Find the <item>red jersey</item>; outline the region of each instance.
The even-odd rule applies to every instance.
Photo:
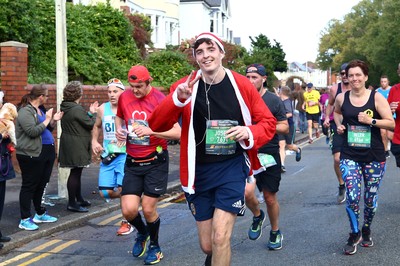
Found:
[[[134,95],[132,91],[128,89],[120,95],[118,102],[117,116],[125,121],[125,125],[128,130],[129,124],[138,120],[147,122],[151,114],[154,110],[165,97],[165,95],[161,92],[156,89],[151,88],[149,94],[142,98],[138,98]],[[129,155],[135,158],[142,158],[146,157],[156,151],[156,146],[161,146],[165,151],[167,148],[167,140],[151,136],[148,144],[133,144],[127,140],[126,145],[126,150]]]
[[[393,137],[392,142],[396,144],[400,144],[400,104],[399,106],[394,113],[396,114],[395,123],[394,135]],[[400,102],[400,83],[391,87],[388,98],[389,105],[392,102]]]

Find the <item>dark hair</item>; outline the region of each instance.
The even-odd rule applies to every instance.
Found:
[[[24,95],[21,99],[20,103],[17,104],[17,109],[19,109],[26,106],[29,102],[38,98],[43,95],[46,95],[48,91],[48,88],[43,84],[37,84],[39,85],[34,85],[29,93]]]
[[[345,72],[346,70],[346,76],[348,76],[348,72],[350,68],[360,67],[364,75],[368,76],[369,72],[369,70],[368,66],[364,61],[356,59],[349,62],[348,67],[347,65]]]
[[[65,87],[63,91],[63,101],[68,102],[73,102],[80,98],[82,95],[82,83],[78,81],[70,81]]]
[[[194,54],[196,50],[203,42],[204,44],[204,42],[208,44],[208,45],[217,46],[222,53],[223,51],[219,45],[211,40],[212,39],[207,38],[203,38],[198,40],[193,44],[193,48]]]
[[[383,79],[381,78],[385,78],[389,80],[387,75],[383,75],[379,78]]]

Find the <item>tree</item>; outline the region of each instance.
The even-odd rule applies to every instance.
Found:
[[[281,44],[274,39],[274,45],[272,45],[268,37],[262,34],[260,34],[254,38],[250,36],[251,44],[251,50],[250,54],[244,56],[244,63],[247,65],[254,63],[259,63],[264,65],[267,71],[268,77],[268,84],[273,84],[273,81],[277,79],[273,73],[275,71],[283,72],[287,70],[287,62],[285,59],[285,54],[281,46]]]
[[[152,30],[151,27],[151,23],[150,18],[142,14],[130,14],[127,16],[130,22],[133,26],[133,30],[132,35],[137,47],[139,48],[142,58],[145,58],[146,54],[146,45],[152,46],[151,35]]]
[[[400,54],[400,34],[398,30],[399,24],[398,19],[400,16],[400,2],[396,0],[363,0],[358,5],[354,6],[351,12],[345,16],[343,21],[334,20],[330,22],[327,29],[321,34],[319,50],[317,61],[321,68],[326,69],[330,67],[339,70],[340,65],[353,59],[360,59],[366,61],[369,66],[369,82],[372,84],[379,84],[379,79],[381,75],[388,75],[389,79],[393,81],[398,79],[395,70],[399,62]]]
[[[70,78],[78,79],[86,83],[103,84],[111,77],[125,77],[130,66],[141,61],[139,52],[132,37],[132,26],[122,12],[115,9],[108,5],[101,4],[94,6],[73,5],[67,2],[67,29],[68,63]],[[0,42],[13,40],[28,44],[29,54],[29,63],[28,70],[30,83],[38,83],[42,82],[55,83],[56,73],[55,24],[55,4],[53,0],[22,0],[16,1],[0,0]]]

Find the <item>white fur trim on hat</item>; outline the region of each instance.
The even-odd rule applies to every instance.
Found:
[[[213,40],[219,47],[223,52],[224,54],[225,52],[224,47],[221,40],[216,36],[214,34],[207,32],[203,33],[202,33],[197,36],[196,41],[207,38]]]

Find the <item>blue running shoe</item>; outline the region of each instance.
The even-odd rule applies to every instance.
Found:
[[[40,215],[39,215],[36,213],[33,219],[33,222],[38,223],[49,223],[56,222],[58,219],[55,217],[48,215],[46,211],[44,214]]]
[[[265,214],[261,209],[260,212],[261,213],[259,217],[253,217],[253,221],[251,227],[250,227],[248,232],[248,236],[250,240],[256,240],[260,238],[262,234],[262,226],[265,219]]]
[[[268,249],[273,250],[280,250],[282,247],[283,236],[280,230],[274,231],[271,230],[270,233],[270,238],[267,245]]]
[[[147,247],[147,242],[148,242],[150,237],[149,236],[148,234],[144,235],[139,233],[137,233],[137,237],[135,240],[135,244],[134,244],[132,253],[134,257],[141,257],[145,254]]]
[[[19,224],[19,228],[22,229],[30,231],[37,230],[39,227],[33,222],[31,218],[27,218],[25,219],[21,219],[20,223]]]
[[[163,254],[159,246],[153,245],[152,244],[149,248],[147,256],[144,261],[144,264],[147,265],[151,265],[159,263],[163,258]]]

